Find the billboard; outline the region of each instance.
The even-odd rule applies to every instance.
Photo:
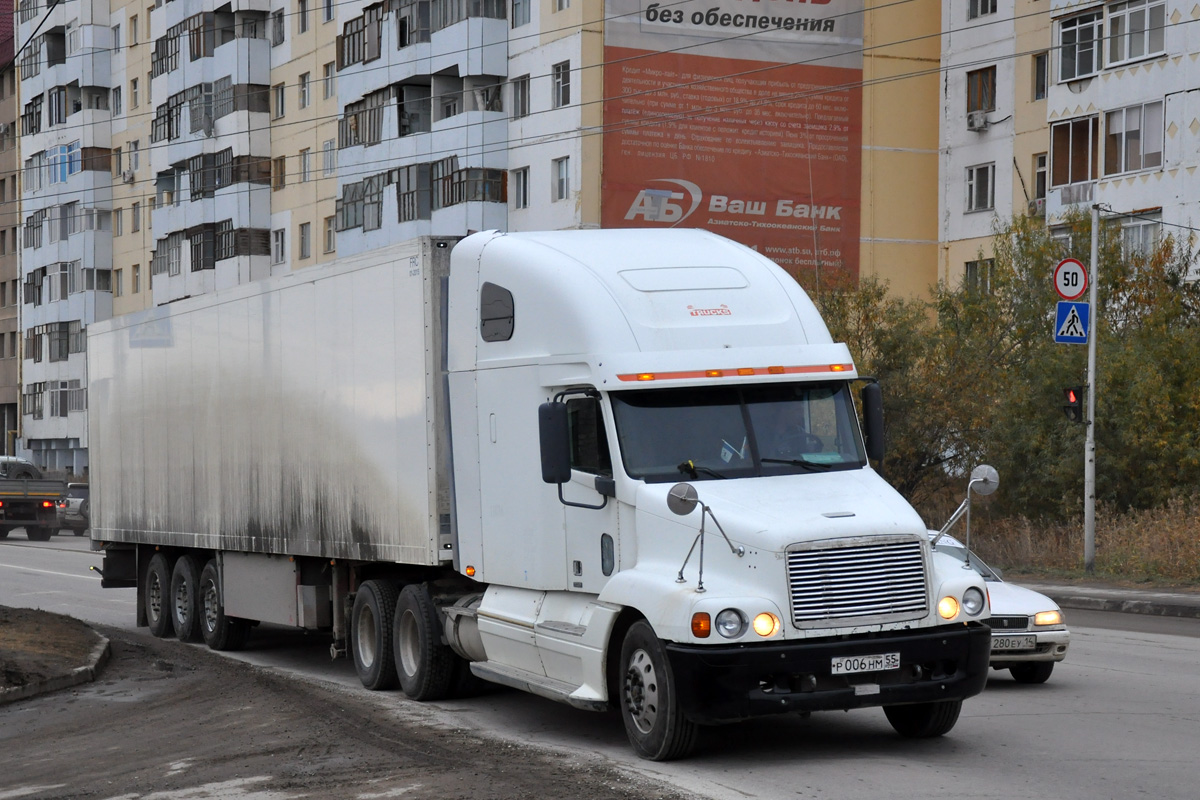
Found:
[[[601,218],[603,227],[697,227],[714,231],[752,247],[798,275],[808,270],[844,270],[858,276],[861,160],[862,0],[666,0],[606,0],[603,161]]]

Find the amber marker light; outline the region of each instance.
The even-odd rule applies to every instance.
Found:
[[[705,370],[705,376],[711,378],[716,378],[723,377],[724,373],[722,370],[710,370]]]
[[[780,622],[778,617],[770,613],[765,612],[757,615],[753,621],[752,626],[756,634],[765,638],[775,635],[780,630]]]
[[[655,379],[655,375],[652,373],[638,373],[636,377],[637,381],[652,381]]]
[[[785,374],[785,368],[782,366],[770,366],[767,368],[768,374]]]
[[[736,373],[740,376],[752,376],[755,374],[755,370],[752,368],[738,368]]]
[[[476,573],[476,570],[474,566],[467,566],[464,571],[467,577],[474,577]]]
[[[959,612],[959,603],[953,596],[946,596],[941,599],[938,605],[938,613],[944,619],[949,620],[955,618]]]
[[[708,638],[711,633],[711,620],[710,615],[706,612],[698,612],[692,615],[691,626],[692,634],[697,638]]]
[[[1054,611],[1048,611],[1038,612],[1034,617],[1034,625],[1039,626],[1056,625],[1062,623],[1062,616],[1060,612],[1056,610]]]

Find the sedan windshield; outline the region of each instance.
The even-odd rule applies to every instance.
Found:
[[[695,480],[805,473],[861,468],[865,463],[860,434],[848,386],[845,382],[777,384],[615,392],[611,396],[622,459],[628,475],[651,482],[670,482],[685,478]]]

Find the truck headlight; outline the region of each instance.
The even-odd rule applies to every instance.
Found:
[[[776,635],[781,627],[780,619],[773,614],[766,612],[758,614],[754,619],[753,624],[755,632],[760,636],[765,638]]]
[[[985,606],[985,599],[982,591],[975,587],[971,587],[964,592],[962,604],[964,610],[968,615],[972,616],[979,615]]]
[[[737,609],[726,609],[717,614],[715,621],[715,626],[717,630],[724,638],[733,639],[740,637],[747,631],[747,621],[745,615]]]
[[[958,615],[960,605],[957,599],[952,596],[945,596],[939,602],[937,608],[939,615],[944,619],[949,620],[953,619]]]

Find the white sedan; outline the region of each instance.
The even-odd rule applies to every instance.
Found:
[[[986,621],[992,629],[992,643],[990,665],[996,670],[1007,669],[1018,683],[1039,684],[1048,680],[1056,663],[1064,659],[1068,650],[1070,635],[1060,608],[1052,599],[1036,591],[1003,581],[998,573],[983,562],[973,552],[968,556],[966,548],[959,542],[946,534],[937,542],[936,551],[952,556],[961,562],[967,563],[986,580],[992,616]]]

